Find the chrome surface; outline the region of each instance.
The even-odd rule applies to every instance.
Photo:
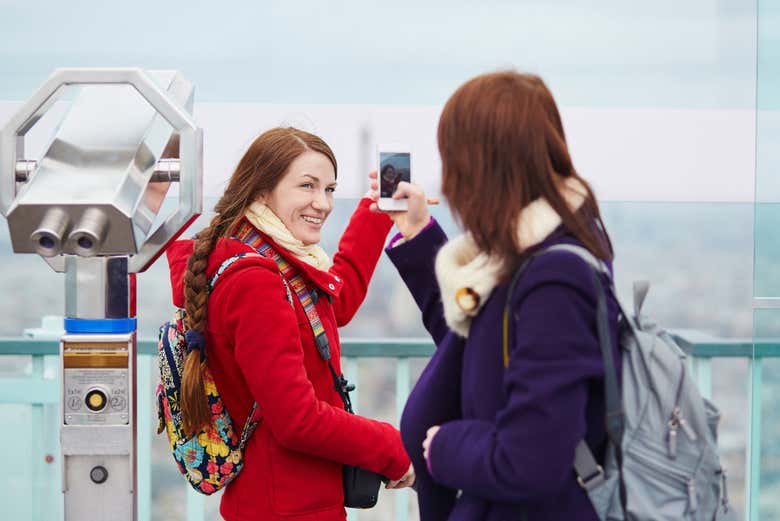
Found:
[[[82,215],[77,225],[69,234],[67,245],[67,249],[74,252],[77,256],[90,257],[97,254],[109,231],[109,221],[105,214],[97,208],[88,208]]]
[[[65,256],[65,290],[66,304],[65,315],[69,318],[86,319],[125,318],[129,317],[129,278],[127,257],[87,257]]]
[[[151,178],[151,182],[157,183],[162,182],[179,182],[180,178],[180,171],[181,165],[179,159],[161,159],[158,163],[156,168]]]
[[[191,118],[194,87],[175,71],[144,72],[139,69],[61,69],[56,71],[0,131],[0,212],[7,217],[14,251],[20,253],[39,253],[53,260],[46,261],[58,272],[64,268],[64,262],[52,259],[60,252],[75,255],[131,255],[130,268],[132,272],[143,271],[201,210],[202,156],[202,133]],[[69,85],[83,85],[59,126],[40,162],[34,165],[24,159],[24,137]],[[52,206],[58,206],[69,218],[58,229],[61,235],[55,248],[40,248],[40,236],[32,237],[42,224]],[[179,207],[155,230],[151,229],[171,183],[179,179]],[[20,177],[28,182],[18,184]]]
[[[62,490],[64,494],[64,515],[66,521],[133,521],[137,518],[136,475],[136,384],[136,333],[124,334],[63,335],[60,342],[60,433],[62,457]],[[87,352],[99,349],[106,353],[112,351],[127,355],[127,367],[123,369],[73,368],[65,367],[66,355],[76,352]],[[101,389],[109,398],[122,397],[122,402],[96,413],[68,407],[69,398],[75,397],[82,400],[91,389]],[[97,467],[103,467],[107,473],[106,480],[95,482],[92,471]],[[81,259],[92,261],[97,259]]]
[[[30,238],[36,253],[44,257],[52,257],[61,253],[65,234],[69,226],[69,217],[65,211],[59,207],[52,207],[45,211],[38,227],[30,234]]]
[[[37,161],[33,160],[18,160],[16,163],[16,167],[15,174],[16,182],[23,183],[28,181],[37,167]]]

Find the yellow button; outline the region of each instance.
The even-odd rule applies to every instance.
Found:
[[[93,411],[98,411],[104,408],[106,404],[106,396],[102,391],[98,390],[92,390],[87,394],[86,399],[86,404],[89,409]]]

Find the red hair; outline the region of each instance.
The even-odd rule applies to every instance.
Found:
[[[570,157],[559,112],[552,95],[542,80],[536,76],[508,71],[482,75],[470,80],[457,89],[444,106],[438,129],[438,144],[442,162],[442,191],[454,214],[482,251],[503,258],[507,277],[523,254],[523,247],[518,243],[517,222],[520,211],[535,199],[544,198],[560,216],[565,227],[572,233],[596,256],[605,260],[612,259],[612,249],[602,223],[596,199],[588,183],[576,173]],[[561,183],[568,178],[574,178],[584,187],[586,198],[579,211],[572,211],[561,193]]]

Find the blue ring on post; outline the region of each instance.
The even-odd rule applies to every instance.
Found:
[[[98,333],[105,334],[117,334],[130,333],[136,331],[137,327],[137,317],[117,319],[84,319],[64,318],[64,325],[66,333],[73,334],[94,334]]]

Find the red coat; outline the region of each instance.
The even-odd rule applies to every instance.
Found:
[[[398,480],[410,465],[398,431],[392,425],[346,413],[328,368],[317,351],[310,325],[296,297],[294,311],[288,302],[275,261],[257,257],[241,259],[223,272],[208,302],[206,343],[208,362],[225,405],[240,433],[253,401],[259,404],[263,419],[247,445],[244,470],[224,491],[220,511],[226,521],[344,521],[345,513],[343,506],[342,464],[353,464]],[[385,216],[369,212],[366,198],[358,206],[340,242],[333,265],[327,273],[302,262],[277,246],[276,250],[307,277],[310,284],[334,298],[332,304],[323,295],[315,306],[330,342],[333,366],[340,372],[340,346],[337,328],[348,323],[362,302],[392,222]],[[174,305],[183,307],[183,277],[193,241],[176,241],[168,250]],[[236,240],[221,238],[210,257],[207,272],[211,276],[225,259],[240,252],[254,250]]]

